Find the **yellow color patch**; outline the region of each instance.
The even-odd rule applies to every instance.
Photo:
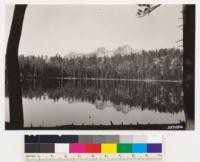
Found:
[[[117,144],[113,144],[109,143],[111,144],[101,144],[101,153],[116,153],[117,151]]]

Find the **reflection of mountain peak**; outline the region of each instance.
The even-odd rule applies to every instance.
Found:
[[[101,110],[105,109],[105,107],[104,102],[103,102],[100,100],[96,100],[95,103],[94,103],[97,109]]]
[[[121,112],[125,114],[129,112],[130,110],[131,112],[131,107],[129,105],[125,105],[121,104],[119,105],[113,104],[113,106],[116,110]]]
[[[95,104],[96,108],[100,110],[103,110],[107,107],[114,107],[116,110],[125,114],[129,112],[130,110],[131,112],[131,107],[128,105],[122,105],[124,104],[117,105],[109,102],[105,102],[100,100],[96,100],[94,104]]]
[[[112,107],[112,103],[108,102],[109,101],[96,100],[94,104],[95,104],[96,108],[100,110],[103,110],[107,107]]]
[[[51,80],[41,80],[43,81],[35,80],[23,81],[22,92],[23,97],[26,98],[33,99],[34,96],[37,99],[44,97],[43,100],[48,99],[53,99],[54,101],[58,101],[58,99],[63,99],[71,103],[84,102],[88,102],[94,104],[97,109],[101,110],[109,108],[113,108],[119,112],[126,113],[130,112],[132,109],[136,109],[143,110],[147,109],[151,111],[161,112],[176,113],[183,111],[183,97],[182,84],[176,83],[171,84],[165,83],[162,84],[158,83],[154,84],[147,82],[140,82],[142,83],[134,82],[129,82],[129,84],[123,84],[126,82],[117,82],[114,85],[113,82],[105,81],[101,81],[101,84],[99,81],[77,80],[78,81],[72,80],[63,81],[62,86],[60,80]],[[6,89],[6,97],[8,97],[8,89]],[[118,87],[118,91],[115,91],[116,87]],[[131,93],[126,89],[131,89]],[[122,95],[115,95],[120,94]]]

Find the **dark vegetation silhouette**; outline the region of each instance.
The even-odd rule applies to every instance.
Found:
[[[174,67],[169,71],[174,74],[163,73],[167,76],[158,75],[158,70],[160,73],[162,69],[161,64],[156,63],[156,67],[151,64],[150,58],[146,55],[138,55],[136,58],[134,54],[123,56],[117,55],[111,58],[105,57],[103,59],[95,56],[95,54],[90,57],[87,66],[87,59],[83,58],[79,58],[68,59],[57,56],[50,58],[50,63],[43,58],[31,57],[36,60],[33,65],[31,61],[27,66],[27,72],[25,72],[26,61],[29,57],[20,56],[20,68],[19,70],[18,54],[18,50],[23,23],[24,16],[27,5],[15,5],[12,23],[6,51],[6,83],[8,87],[9,104],[10,112],[10,123],[6,125],[7,128],[16,129],[23,128],[24,121],[23,116],[22,96],[20,78],[33,77],[41,77],[39,73],[40,72],[45,75],[46,73],[53,77],[82,77],[91,78],[95,77],[100,78],[109,78],[142,79],[159,79],[180,80],[181,74],[181,62],[180,64],[181,55],[175,55],[173,59],[177,60]],[[183,14],[183,47],[184,51],[183,58],[183,78],[184,100],[184,104],[187,117],[194,120],[194,63],[195,41],[195,5],[184,5]],[[138,9],[138,15],[141,16],[143,11],[145,16],[161,5],[143,5],[144,11]],[[144,62],[140,62],[135,65],[133,60],[136,59],[142,60],[142,56],[147,60],[147,64]],[[165,59],[158,58],[155,56],[156,60],[155,62],[163,60],[171,59],[166,55]],[[145,73],[144,68],[151,71],[152,74]],[[86,68],[83,64],[79,64],[79,61],[86,62]],[[141,69],[140,63],[145,67]],[[98,59],[100,59],[100,65],[98,65]],[[119,63],[114,61],[118,60],[122,61]],[[129,62],[131,57],[133,62]],[[67,65],[62,61],[67,61]],[[134,66],[136,68],[130,68],[130,66]],[[147,129],[151,127],[148,124]],[[123,103],[123,99],[119,102]],[[98,70],[100,66],[102,69]],[[134,72],[130,70],[136,70]],[[93,98],[88,100],[94,100]],[[93,91],[93,93],[98,97]]]
[[[18,53],[18,49],[21,35],[24,17],[25,12],[26,8],[26,5],[15,5],[14,13],[13,14],[13,18],[11,26],[10,33],[8,40],[7,46],[6,57],[6,72],[9,96],[10,119],[10,121],[9,125],[13,128],[22,128],[24,123],[23,114],[22,96],[21,91],[20,74],[19,70]]]
[[[87,102],[94,104],[96,108],[103,111],[106,107],[107,102],[112,103],[112,107],[119,111],[123,113],[127,113],[133,109],[138,109],[142,111],[147,109],[152,111],[166,113],[177,113],[184,110],[183,102],[182,89],[182,84],[180,83],[166,82],[168,83],[159,82],[161,83],[149,82],[142,82],[138,81],[134,82],[130,81],[112,81],[90,80],[66,80],[62,82],[61,80],[50,79],[46,80],[29,80],[23,81],[22,88],[22,95],[24,98],[40,100],[52,100],[55,102],[59,102],[60,99],[66,100],[68,103]]]
[[[173,114],[176,118],[176,114],[184,111],[182,91],[182,83],[164,82],[151,82],[131,81],[109,80],[111,81],[103,80],[72,80],[48,79],[40,80],[42,79],[30,79],[28,80],[24,80],[22,84],[22,95],[24,99],[29,99],[48,102],[48,101],[52,100],[55,102],[66,101],[66,106],[69,104],[87,102],[91,104],[100,111],[104,111],[106,109],[114,108],[118,112],[125,114],[135,110],[140,111],[144,111],[146,110],[160,114],[167,113]],[[185,129],[185,120],[172,123],[172,121],[167,122],[164,124],[155,124],[151,123],[145,124],[137,122],[137,124],[129,123],[131,124],[121,124],[119,125],[111,121],[105,125],[100,124],[88,125],[83,123],[79,125],[72,123],[64,125],[59,125],[50,127],[46,125],[35,126],[31,125],[22,129],[137,129],[135,130],[144,129],[158,129],[163,130],[168,129]],[[140,118],[143,118],[142,114]]]
[[[43,79],[59,77],[60,78],[86,78],[121,79],[136,79],[145,80],[143,79],[181,81],[182,79],[182,69],[183,65],[182,56],[182,51],[179,49],[165,49],[146,51],[137,52],[123,55],[121,53],[117,53],[111,57],[107,56],[99,57],[97,53],[93,53],[89,55],[74,56],[70,57],[67,54],[64,58],[57,54],[57,55],[49,58],[44,56],[28,56],[20,55],[19,60],[21,76],[23,79],[30,78],[43,78]]]
[[[195,112],[195,106],[194,108],[195,96],[194,98],[195,91],[194,87],[195,83],[195,36],[195,6],[194,4],[191,4],[187,5],[183,5],[183,12],[182,10],[183,16],[183,25],[179,25],[184,27],[183,28],[183,40],[182,38],[183,44],[183,81],[184,99],[184,103],[186,115],[188,119],[192,119],[194,122]],[[139,7],[137,14],[140,18],[141,17],[145,16],[151,13],[154,9],[158,8],[161,4],[154,5],[146,4],[140,4]]]

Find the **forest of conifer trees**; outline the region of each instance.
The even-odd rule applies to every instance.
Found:
[[[20,55],[19,59],[21,78],[42,78],[40,79],[49,78],[91,78],[114,79],[138,79],[143,80],[147,79],[156,80],[176,80],[181,81],[183,73],[183,52],[179,49],[172,48],[170,49],[164,49],[147,51],[143,50],[141,52],[137,52],[128,54],[123,54],[117,53],[111,56],[99,56],[95,53],[93,53],[86,55],[83,54],[78,56],[67,56],[62,57],[59,53],[52,57],[43,56],[28,56]]]

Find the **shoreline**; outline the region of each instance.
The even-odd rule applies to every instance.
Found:
[[[175,83],[183,83],[183,80],[167,80],[151,79],[123,79],[107,78],[71,78],[63,77],[65,78],[57,77],[53,78],[49,77],[50,78],[34,77],[26,77],[28,78],[24,78],[20,80],[33,79],[50,79],[65,80],[85,80],[100,81],[127,81],[142,82],[160,82]]]

